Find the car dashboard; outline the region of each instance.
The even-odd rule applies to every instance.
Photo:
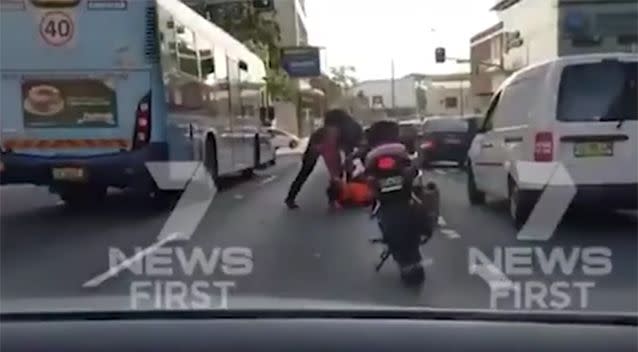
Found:
[[[179,311],[19,314],[3,314],[0,329],[0,348],[3,352],[24,351],[37,352],[70,351],[250,351],[401,351],[467,351],[474,350],[497,351],[632,351],[638,350],[638,331],[635,316],[604,316],[585,317],[568,315],[528,315],[495,313],[455,312],[422,312],[328,311]]]

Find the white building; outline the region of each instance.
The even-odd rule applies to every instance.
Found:
[[[386,110],[390,116],[413,116],[425,113],[425,92],[427,85],[427,79],[422,75],[409,75],[401,78],[391,79],[369,80],[361,82],[352,89],[355,95],[363,94],[369,102],[371,108],[379,110]]]
[[[305,0],[274,0],[275,11],[275,19],[280,26],[281,34],[281,46],[303,46],[308,44],[307,19],[305,11]]]
[[[589,0],[499,0],[492,9],[497,12],[500,19],[503,23],[504,41],[504,65],[506,70],[515,70],[536,62],[563,55],[601,52],[620,51],[628,52],[637,51],[638,37],[635,26],[638,21],[638,8],[635,0],[615,0],[611,1]]]
[[[427,116],[450,116],[454,115],[459,116],[468,115],[473,113],[472,104],[472,94],[470,82],[466,80],[464,81],[444,81],[440,82],[434,81],[429,84],[426,95],[427,99]]]

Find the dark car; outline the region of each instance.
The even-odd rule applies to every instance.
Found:
[[[422,136],[422,127],[423,123],[419,120],[410,120],[406,121],[401,121],[399,124],[401,142],[405,145],[408,150],[410,154],[417,152]]]
[[[483,116],[481,115],[469,115],[471,116],[466,116],[462,118],[468,122],[468,130],[470,142],[478,132],[478,131],[482,126],[483,120]]]
[[[452,118],[440,117],[426,120],[422,128],[423,135],[421,139],[419,151],[426,167],[431,166],[431,162],[448,161],[455,162],[461,167],[465,164],[466,156],[472,140],[472,134],[470,130],[470,122],[463,118]]]

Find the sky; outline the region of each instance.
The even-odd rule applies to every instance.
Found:
[[[497,0],[306,0],[307,29],[311,45],[325,47],[322,57],[324,67],[333,67],[343,65],[355,66],[356,76],[359,80],[390,78],[391,74],[392,60],[394,60],[396,78],[411,73],[424,73],[431,74],[469,71],[468,65],[446,64],[435,64],[434,59],[434,49],[439,46],[444,46],[449,57],[469,58],[469,41],[472,36],[498,22],[496,14],[488,10]]]

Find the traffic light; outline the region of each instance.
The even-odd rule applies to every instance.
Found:
[[[445,48],[441,47],[439,47],[435,49],[435,62],[438,63],[444,63],[446,60],[446,53]]]
[[[263,11],[270,11],[274,10],[274,0],[253,0],[252,2],[253,6],[256,10]]]

